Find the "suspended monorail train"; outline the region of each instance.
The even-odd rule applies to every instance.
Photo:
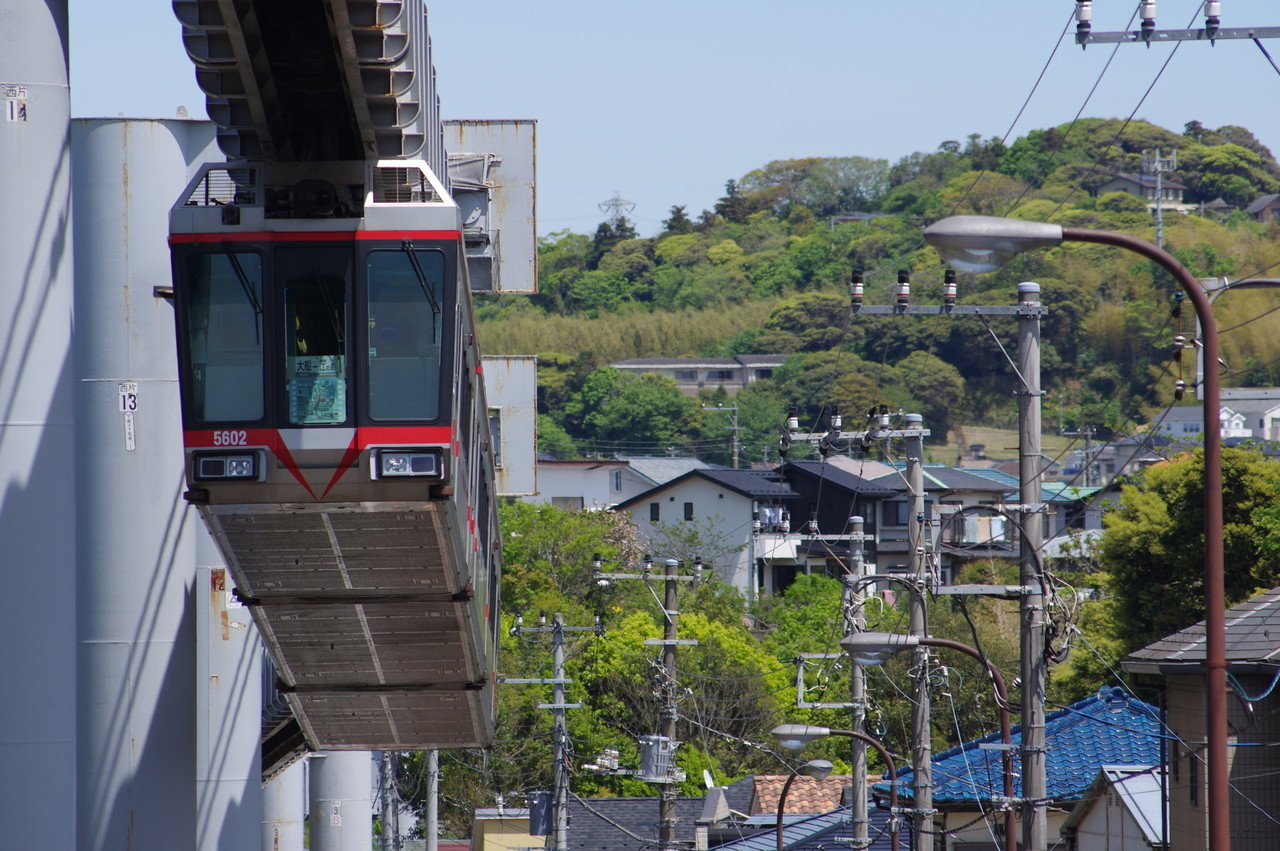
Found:
[[[199,509],[233,576],[238,601],[251,608],[302,733],[313,749],[392,749],[486,746],[492,739],[499,555],[489,419],[473,330],[465,251],[457,205],[425,162],[396,160],[324,164],[233,162],[204,165],[170,213],[170,235],[189,502]]]

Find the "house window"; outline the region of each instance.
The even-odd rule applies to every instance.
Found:
[[[659,522],[660,516],[660,503],[654,502],[649,504],[649,518],[650,522]]]
[[[1201,430],[1201,424],[1193,422],[1186,422],[1182,423],[1182,433],[1199,433]]]
[[[622,489],[622,471],[618,470],[613,472],[613,491],[618,494]]]
[[[694,518],[694,504],[691,502],[685,502],[683,505],[683,513],[685,521],[692,521]]]
[[[681,381],[692,382],[697,380],[697,374],[696,370],[674,370],[674,376],[677,381]]]
[[[892,501],[882,503],[882,524],[885,526],[891,526],[900,527],[908,525],[909,509],[907,502],[905,501]]]
[[[755,371],[755,375],[757,379],[768,379],[773,377],[773,368],[760,368]]]
[[[706,381],[730,381],[734,379],[734,371],[730,369],[716,369],[706,371]]]

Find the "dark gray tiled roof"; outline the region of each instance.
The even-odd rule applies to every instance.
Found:
[[[798,496],[785,481],[779,481],[776,475],[768,471],[721,469],[695,470],[693,474],[750,497],[760,499],[788,499]]]
[[[1007,490],[1007,482],[998,480],[987,475],[981,475],[969,470],[942,465],[924,464],[922,470],[926,492],[951,491],[972,491],[1004,494]],[[892,488],[897,492],[904,492],[907,488],[904,468],[901,473],[892,473],[877,478],[873,482]]]
[[[890,497],[897,494],[897,490],[880,482],[863,478],[834,465],[820,461],[804,460],[788,462],[778,469],[785,477],[790,469],[815,478],[820,478],[825,482],[848,492],[870,497]]]
[[[570,798],[567,846],[570,851],[650,851],[657,847],[659,836],[659,804],[657,798],[598,798],[580,799],[575,796]],[[676,839],[683,847],[692,847],[696,822],[703,808],[703,799],[676,799]],[[631,834],[644,838],[637,840]]]
[[[1254,663],[1280,664],[1280,588],[1265,592],[1226,611],[1226,658],[1232,666]],[[1182,666],[1199,668],[1205,659],[1205,621],[1193,625],[1131,654],[1123,667],[1136,672],[1148,672]]]
[[[783,832],[784,847],[791,851],[828,851],[839,848],[849,848],[852,841],[851,812],[850,808],[841,808],[830,813],[795,820],[785,818]],[[868,811],[869,822],[870,851],[888,851],[891,847],[889,828],[890,813],[885,809],[873,806]],[[716,851],[772,851],[777,848],[776,827],[771,829],[767,828],[751,836],[715,846]],[[913,847],[910,835],[909,822],[899,818],[900,849],[908,851]]]
[[[646,491],[620,503],[616,507],[620,510],[651,499],[652,495],[682,484],[695,477],[704,479],[741,495],[758,500],[789,500],[799,496],[784,482],[778,482],[775,475],[769,471],[749,470],[735,470],[727,468],[708,468],[693,470],[671,481]]]
[[[1260,197],[1250,204],[1246,209],[1247,213],[1252,214],[1261,211],[1280,199],[1280,195],[1272,194],[1268,194]]]

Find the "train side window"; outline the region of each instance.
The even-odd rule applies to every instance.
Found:
[[[263,264],[260,254],[226,252],[194,254],[187,257],[188,343],[190,354],[191,413],[196,421],[210,423],[259,421],[264,417]]]
[[[441,305],[445,262],[444,255],[437,251],[406,248],[399,250],[370,251],[367,261],[367,297],[369,314],[368,375],[369,415],[373,420],[433,420],[439,416],[441,369]]]
[[[289,423],[297,425],[338,424],[348,419],[347,387],[348,375],[347,365],[346,274],[348,252],[329,257],[328,252],[318,249],[305,249],[305,254],[277,251],[277,276],[283,281],[285,380]]]

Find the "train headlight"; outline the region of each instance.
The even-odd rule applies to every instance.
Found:
[[[195,456],[193,467],[194,479],[198,481],[257,480],[259,476],[259,464],[258,453],[221,454],[202,454]]]
[[[410,449],[386,449],[375,452],[375,470],[378,478],[415,477],[440,478],[443,474],[442,456],[440,450]]]

